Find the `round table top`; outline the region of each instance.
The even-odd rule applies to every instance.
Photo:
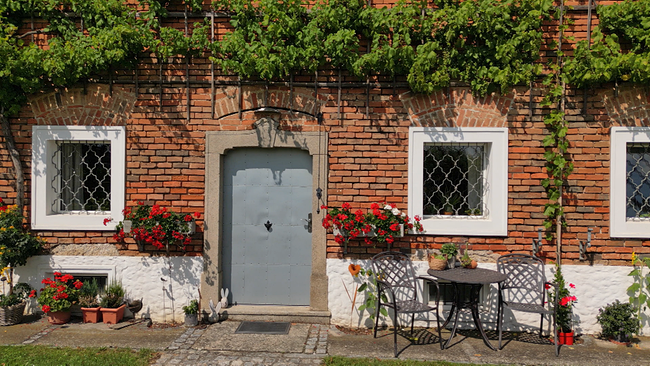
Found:
[[[469,269],[461,267],[450,269],[440,271],[429,269],[428,274],[439,279],[458,283],[475,284],[498,283],[506,280],[506,275],[496,271],[482,268]]]

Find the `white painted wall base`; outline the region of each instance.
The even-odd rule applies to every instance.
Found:
[[[27,282],[37,290],[42,287],[41,280],[47,276],[51,277],[53,271],[60,271],[64,273],[107,274],[109,281],[113,279],[121,281],[130,299],[143,299],[144,307],[136,316],[147,315],[155,322],[183,322],[184,318],[182,307],[188,304],[191,299],[198,299],[198,294],[203,266],[203,257],[170,257],[92,256],[56,256],[48,255],[31,257],[25,266],[16,268],[16,282]],[[33,310],[38,310],[36,301],[32,301]]]
[[[566,282],[575,284],[576,288],[571,290],[571,294],[577,297],[578,301],[574,308],[574,327],[578,334],[598,334],[602,329],[596,319],[599,309],[618,299],[622,302],[628,302],[627,287],[632,284],[632,278],[627,276],[633,267],[619,266],[564,265],[562,269]],[[366,310],[362,314],[357,309],[366,299],[363,293],[357,293],[356,304],[352,310],[352,302],[355,298],[355,291],[362,282],[360,278],[354,278],[347,269],[350,264],[359,264],[364,268],[371,268],[368,260],[327,259],[327,272],[329,283],[328,303],[332,316],[331,320],[332,324],[351,327],[369,327],[373,325]],[[505,321],[504,329],[534,331],[539,328],[540,315],[506,311],[504,315]],[[492,286],[491,292],[487,296],[481,310],[482,324],[488,329],[496,329],[497,300],[496,286]],[[435,316],[416,316],[416,326],[435,326]],[[422,261],[414,261],[414,266],[418,275],[426,275],[429,263]],[[643,327],[642,334],[650,334],[650,326],[647,313],[642,317]],[[470,314],[461,314],[462,319],[467,321],[461,325],[465,328],[474,328]],[[480,263],[480,268],[496,269],[496,263]],[[547,280],[552,281],[553,276],[551,272],[552,266],[546,266]],[[392,325],[392,320],[381,317],[380,324]],[[444,320],[448,314],[448,307],[445,307],[441,315]],[[550,329],[547,318],[544,322],[545,331]],[[405,317],[400,324],[407,324]]]

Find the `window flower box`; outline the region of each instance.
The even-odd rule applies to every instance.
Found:
[[[391,204],[383,204],[373,203],[370,207],[370,211],[365,213],[361,210],[356,210],[353,214],[349,203],[345,203],[339,208],[333,208],[328,210],[322,224],[327,229],[332,229],[336,242],[344,245],[344,254],[347,254],[347,245],[350,239],[362,238],[366,244],[386,243],[388,250],[396,238],[403,237],[406,230],[413,230],[416,232],[422,232],[423,230],[420,224],[420,218],[416,217],[412,220],[404,213]],[[327,205],[320,208],[327,210]]]

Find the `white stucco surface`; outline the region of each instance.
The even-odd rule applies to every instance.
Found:
[[[602,330],[596,319],[599,309],[618,299],[622,302],[628,302],[627,287],[632,284],[632,277],[627,276],[632,268],[624,266],[615,266],[563,265],[562,270],[566,282],[575,284],[576,288],[570,291],[578,300],[574,307],[574,330],[583,334],[597,334]],[[358,293],[354,310],[351,308],[355,290],[362,283],[361,278],[353,278],[348,269],[349,264],[359,264],[364,268],[371,268],[368,260],[327,259],[327,272],[329,283],[328,303],[332,315],[331,324],[353,327],[372,326],[367,310],[362,313],[356,310],[363,302],[365,298],[363,293]],[[540,315],[506,311],[504,329],[534,330],[539,328]],[[492,285],[492,291],[486,294],[481,310],[481,317],[484,327],[488,329],[496,329],[497,300],[496,286]],[[425,275],[429,265],[423,261],[413,261],[417,275]],[[425,316],[416,316],[416,326],[435,326],[435,316],[431,316],[432,323],[427,324]],[[474,328],[470,314],[462,314],[461,319],[467,320],[461,327]],[[650,327],[647,316],[643,316],[643,334],[650,334]],[[479,263],[480,268],[496,269],[496,263]],[[548,282],[553,280],[552,266],[546,266]],[[441,316],[445,319],[448,314],[448,306],[444,306]],[[392,320],[383,318],[379,321],[392,325]],[[549,326],[546,318],[544,328],[548,330]],[[405,317],[400,324],[406,324]]]
[[[202,257],[141,257],[119,256],[56,256],[48,255],[32,257],[25,266],[16,268],[17,282],[27,282],[36,289],[40,289],[43,278],[52,276],[52,272],[57,271],[74,274],[108,275],[108,281],[114,279],[121,282],[127,293],[128,299],[142,299],[144,307],[136,316],[147,315],[154,321],[161,322],[181,322],[185,319],[181,307],[188,304],[191,299],[198,299],[203,262]]]

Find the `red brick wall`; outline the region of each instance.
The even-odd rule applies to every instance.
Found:
[[[135,75],[132,71],[115,71],[112,96],[104,86],[89,84],[86,96],[77,87],[57,101],[53,94],[35,96],[11,125],[24,163],[29,193],[31,124],[127,125],[127,205],[136,200],[160,204],[181,212],[204,212],[205,131],[250,129],[261,113],[237,111],[266,106],[295,110],[301,113],[282,112],[280,128],[307,131],[325,130],[329,135],[328,206],[337,206],[349,201],[354,208],[367,209],[373,201],[394,203],[402,210],[407,209],[408,153],[408,131],[410,126],[500,126],[509,128],[508,237],[481,237],[407,236],[393,245],[402,249],[435,248],[448,241],[469,242],[474,250],[488,250],[498,253],[528,251],[544,219],[543,208],[547,200],[539,181],[547,176],[541,141],[547,132],[542,118],[549,110],[538,105],[544,93],[542,83],[518,87],[506,96],[472,97],[464,87],[451,88],[426,96],[413,95],[405,88],[384,83],[382,88],[373,84],[368,97],[366,88],[346,84],[353,79],[344,74],[340,105],[337,87],[315,89],[303,86],[291,88],[285,85],[243,85],[239,107],[239,87],[232,85],[217,85],[215,92],[215,116],[211,112],[210,61],[204,57],[191,58],[189,66],[191,83],[188,121],[187,112],[185,58],[172,58],[163,65],[163,99],[159,101],[159,60],[143,56],[139,71],[137,97],[134,83]],[[609,127],[620,125],[648,126],[649,95],[647,89],[627,85],[614,91],[614,85],[588,91],[585,106],[583,90],[568,89],[567,118],[569,122],[570,153],[575,165],[565,197],[568,228],[563,235],[563,256],[566,262],[577,262],[579,240],[585,240],[589,226],[594,228],[591,252],[595,263],[626,264],[632,252],[650,253],[650,241],[614,239],[609,238]],[[52,245],[75,243],[114,243],[109,232],[56,231],[39,233]],[[0,153],[0,195],[11,202],[14,194],[13,168],[2,143]],[[586,36],[586,11],[574,11],[569,14],[575,21],[568,32],[579,40]],[[384,250],[352,240],[348,256],[362,257]],[[187,255],[201,255],[202,220],[198,220],[198,230]],[[341,258],[342,249],[329,234],[327,249],[329,258]],[[337,72],[322,69],[318,81],[338,82]],[[542,250],[547,258],[554,259],[555,243],[544,240]],[[138,255],[135,244],[117,245],[123,255]],[[297,75],[295,81],[313,82],[311,75]],[[323,126],[319,127],[314,117],[319,111],[323,113]],[[234,77],[222,76],[217,70],[216,80],[236,81]],[[557,38],[555,28],[549,25],[547,37]],[[218,38],[227,28],[224,20],[220,20]],[[554,54],[546,47],[542,54],[547,61]],[[185,26],[181,18],[173,22],[181,29]],[[570,52],[572,43],[563,45]]]

